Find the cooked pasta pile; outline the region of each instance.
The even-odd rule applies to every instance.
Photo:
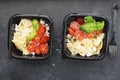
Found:
[[[68,34],[67,37],[68,38],[67,41],[67,46],[70,51],[72,56],[76,56],[78,54],[84,57],[84,56],[88,56],[97,55],[99,54],[101,49],[103,45],[103,43],[104,33],[101,34],[97,36],[97,37],[92,39],[86,38],[80,41],[78,40],[74,41],[73,37],[74,38],[73,36],[72,38],[72,36]]]
[[[18,26],[16,23],[15,30],[15,31],[12,42],[15,43],[16,47],[23,52],[24,55],[28,55],[29,53],[27,49],[28,39],[29,34],[33,31],[32,23],[31,20],[27,19],[21,19],[20,23],[19,24]]]

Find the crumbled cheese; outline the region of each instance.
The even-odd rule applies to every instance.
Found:
[[[41,18],[40,23],[44,25],[45,24],[45,20],[44,22]]]
[[[31,52],[32,55],[35,56],[35,52]]]
[[[86,55],[88,57],[94,55],[90,52],[87,52]]]

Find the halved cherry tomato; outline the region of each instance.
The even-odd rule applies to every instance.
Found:
[[[48,45],[44,44],[40,44],[40,50],[42,54],[47,54],[48,52]]]
[[[40,40],[40,43],[43,44],[48,42],[49,40],[49,36],[44,35]]]
[[[39,29],[37,33],[39,36],[43,36],[44,35],[46,31],[46,27],[42,25]]]
[[[76,30],[78,31],[75,31],[74,36],[76,39],[80,40],[84,39],[84,32],[80,30]]]
[[[68,32],[69,34],[73,36],[74,35],[74,31],[70,28],[69,27]]]
[[[83,25],[85,23],[83,18],[78,18],[76,21],[81,25]]]
[[[80,29],[80,24],[78,22],[74,21],[73,20],[70,24],[70,28],[75,31]]]
[[[37,46],[35,52],[38,56],[39,55],[41,54],[40,47],[41,46]]]
[[[28,52],[34,52],[36,48],[37,47],[33,44],[29,44],[27,48]]]

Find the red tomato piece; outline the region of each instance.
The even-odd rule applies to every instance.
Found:
[[[39,21],[38,24],[40,28],[42,25]]]
[[[27,47],[28,52],[34,52],[36,48],[36,46],[32,44],[29,44]]]
[[[39,55],[41,54],[40,47],[41,46],[37,46],[35,52],[38,56]]]
[[[41,53],[45,55],[46,54],[48,53],[48,45],[44,44],[40,44],[40,49]]]
[[[100,31],[96,31],[96,33],[97,35],[102,33],[104,31],[102,30],[98,30]]]
[[[70,28],[75,31],[80,29],[80,24],[78,22],[74,21],[73,20],[70,24]]]
[[[31,41],[30,40],[29,45],[35,45],[36,43],[37,42]]]
[[[78,18],[76,21],[81,25],[83,25],[85,23],[83,18]]]
[[[69,27],[68,32],[69,34],[73,36],[74,35],[74,31],[70,28]]]
[[[42,36],[44,35],[46,31],[46,27],[42,25],[39,29],[37,33],[37,35]]]
[[[84,32],[80,30],[76,30],[78,31],[75,31],[74,36],[76,39],[80,40],[84,39]]]
[[[40,38],[41,37],[37,36],[32,40],[35,41],[33,42],[40,43]]]
[[[92,32],[94,33],[86,34],[86,38],[94,38],[96,34],[96,32]]]
[[[42,44],[47,43],[49,40],[49,36],[43,35],[45,36],[41,37],[40,42]]]
[[[37,37],[41,38],[44,34],[39,34],[37,33],[35,37]]]

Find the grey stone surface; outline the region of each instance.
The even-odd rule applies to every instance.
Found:
[[[116,2],[120,3],[120,1],[118,0],[68,0],[25,0],[27,1],[21,0],[1,0],[0,3],[0,80],[119,80],[120,72],[120,49],[117,57],[111,58],[110,57],[109,53],[106,53],[105,59],[92,61],[84,60],[62,59],[62,54],[61,49],[62,51],[61,44],[62,46],[61,41],[63,25],[63,20],[66,15],[70,13],[84,13],[99,14],[107,17],[109,21],[110,25],[109,27],[111,27],[112,20],[111,16],[112,16],[111,12],[112,4]],[[54,33],[53,48],[53,52],[51,56],[46,60],[23,60],[11,58],[8,57],[8,51],[7,47],[8,47],[7,41],[8,35],[8,25],[9,19],[12,15],[17,14],[25,14],[23,13],[36,14],[44,14],[52,17],[54,24]],[[120,36],[119,38],[120,32],[120,27],[116,36],[117,36],[117,42],[119,48],[120,46]],[[120,14],[118,14],[119,18],[118,17],[118,22],[120,22]]]

